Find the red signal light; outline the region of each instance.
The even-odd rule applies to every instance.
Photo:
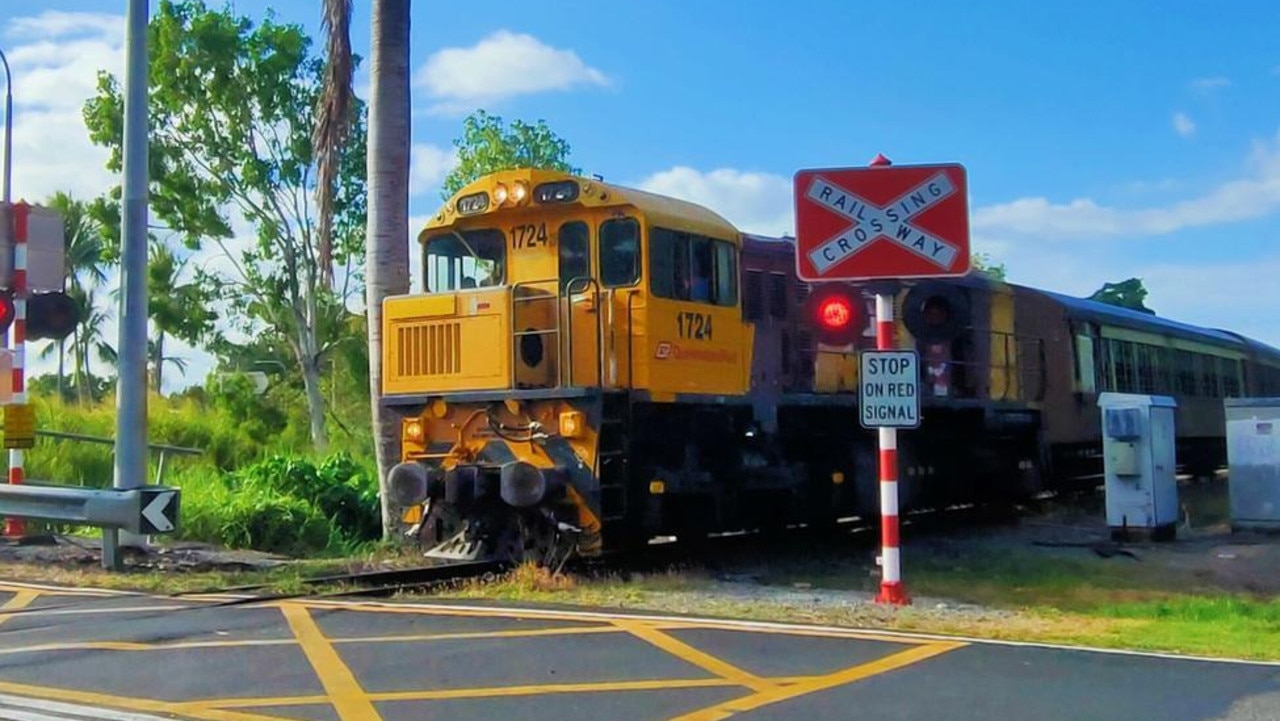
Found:
[[[807,302],[807,315],[820,343],[833,346],[845,346],[855,343],[861,329],[858,322],[860,292],[855,286],[841,284],[837,285],[824,284],[814,288]]]
[[[852,322],[853,312],[852,305],[846,297],[830,297],[823,300],[818,310],[818,322],[824,327],[830,330],[838,330],[846,328]]]
[[[9,291],[0,292],[0,333],[6,333],[15,319],[16,313],[12,296]]]

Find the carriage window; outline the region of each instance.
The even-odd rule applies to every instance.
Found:
[[[609,219],[600,226],[600,276],[602,284],[607,287],[631,285],[639,279],[640,271],[640,245],[639,222],[633,218]]]
[[[715,304],[723,306],[735,306],[737,302],[737,284],[736,249],[732,244],[719,241],[715,241]]]
[[[558,234],[560,288],[563,292],[572,280],[582,278],[589,278],[591,274],[589,238],[589,229],[584,221],[570,221],[561,225]],[[587,289],[582,282],[575,284],[574,292],[579,292]]]
[[[1196,397],[1199,393],[1196,372],[1196,355],[1189,351],[1183,350],[1175,350],[1175,388],[1178,394]]]
[[[1240,361],[1233,359],[1230,360],[1224,359],[1224,372],[1223,389],[1225,397],[1239,397],[1241,394],[1241,368]]]
[[[498,229],[476,229],[442,234],[428,240],[423,247],[425,292],[445,292],[463,289],[501,285],[504,280],[506,243],[504,234]]]
[[[709,303],[712,299],[712,289],[714,258],[713,245],[711,239],[704,237],[694,237],[690,243],[691,253],[691,269],[688,299],[697,302]]]
[[[654,227],[650,232],[650,290],[658,297],[735,307],[738,301],[736,248],[732,244],[707,237]],[[756,314],[762,314],[762,309],[757,305]]]
[[[682,241],[686,236],[661,228],[653,228],[650,233],[650,288],[654,295],[661,298],[678,299],[682,297],[677,290],[686,287],[688,243]]]
[[[1094,393],[1096,389],[1096,381],[1094,359],[1094,349],[1093,338],[1086,334],[1077,334],[1076,343],[1077,358],[1076,362],[1077,380],[1079,391],[1086,393]]]

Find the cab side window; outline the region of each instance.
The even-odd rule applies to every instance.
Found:
[[[632,285],[640,278],[640,237],[638,220],[631,218],[614,218],[604,222],[600,227],[600,277],[602,285],[606,287],[614,287]]]
[[[656,297],[724,306],[736,306],[738,298],[737,248],[730,243],[703,236],[661,228],[653,228],[650,233],[650,289]]]
[[[589,229],[584,221],[570,221],[561,225],[558,232],[558,247],[559,259],[558,274],[560,281],[560,288],[563,293],[572,280],[591,277]],[[574,292],[586,290],[582,282],[575,284]]]

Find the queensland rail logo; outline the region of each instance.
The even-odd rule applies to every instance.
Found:
[[[656,345],[654,358],[658,360],[687,360],[726,363],[736,362],[737,358],[736,351],[725,349],[711,349],[683,348],[676,344],[663,340]]]

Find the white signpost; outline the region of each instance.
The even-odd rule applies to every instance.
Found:
[[[860,420],[863,428],[918,428],[920,424],[919,367],[918,353],[913,351],[862,351],[860,355],[859,396]]]

